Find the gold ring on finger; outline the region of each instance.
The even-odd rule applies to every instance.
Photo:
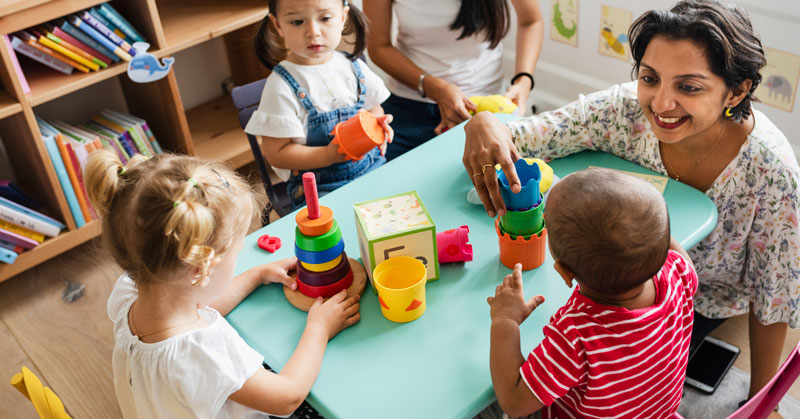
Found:
[[[482,174],[485,174],[487,166],[488,167],[492,167],[492,168],[496,165],[492,164],[484,164],[482,167]]]

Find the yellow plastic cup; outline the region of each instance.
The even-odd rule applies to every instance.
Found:
[[[373,276],[379,299],[382,314],[390,321],[403,323],[412,321],[420,317],[424,312],[426,307],[425,288],[427,274],[424,264],[416,258],[405,256],[397,256],[385,260],[378,264],[373,272]]]

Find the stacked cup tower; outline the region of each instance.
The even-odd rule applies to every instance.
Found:
[[[516,263],[521,263],[523,271],[536,268],[544,263],[547,231],[545,225],[543,196],[540,190],[541,173],[537,163],[529,163],[524,159],[519,159],[514,165],[522,186],[521,191],[516,194],[512,192],[507,177],[499,168],[497,174],[503,199],[507,210],[505,215],[498,217],[495,221],[495,227],[498,236],[501,262],[507,267],[512,269]]]
[[[315,177],[313,173],[307,172],[302,176],[306,203],[306,207],[299,211],[295,218],[297,225],[295,232],[295,254],[298,260],[297,269],[297,288],[299,292],[306,296],[314,298],[319,297],[328,298],[349,287],[353,282],[354,274],[344,249],[344,241],[338,223],[334,217],[331,209],[319,204]]]

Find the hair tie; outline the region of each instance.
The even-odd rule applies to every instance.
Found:
[[[120,176],[126,173],[126,168],[127,167],[123,166],[122,167],[118,172],[118,176]]]
[[[198,185],[197,181],[192,178],[188,178],[187,181],[192,183],[195,186],[193,187],[198,187]]]
[[[179,201],[174,201],[173,206],[173,208],[177,207],[182,201],[178,200]]]

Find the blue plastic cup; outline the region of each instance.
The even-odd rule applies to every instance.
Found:
[[[522,211],[527,210],[539,204],[540,200],[540,192],[539,185],[541,178],[541,172],[537,163],[530,164],[524,159],[518,159],[514,165],[522,187],[520,192],[515,194],[511,191],[508,179],[501,169],[496,170],[500,186],[502,197],[505,203],[506,208],[513,211]]]

